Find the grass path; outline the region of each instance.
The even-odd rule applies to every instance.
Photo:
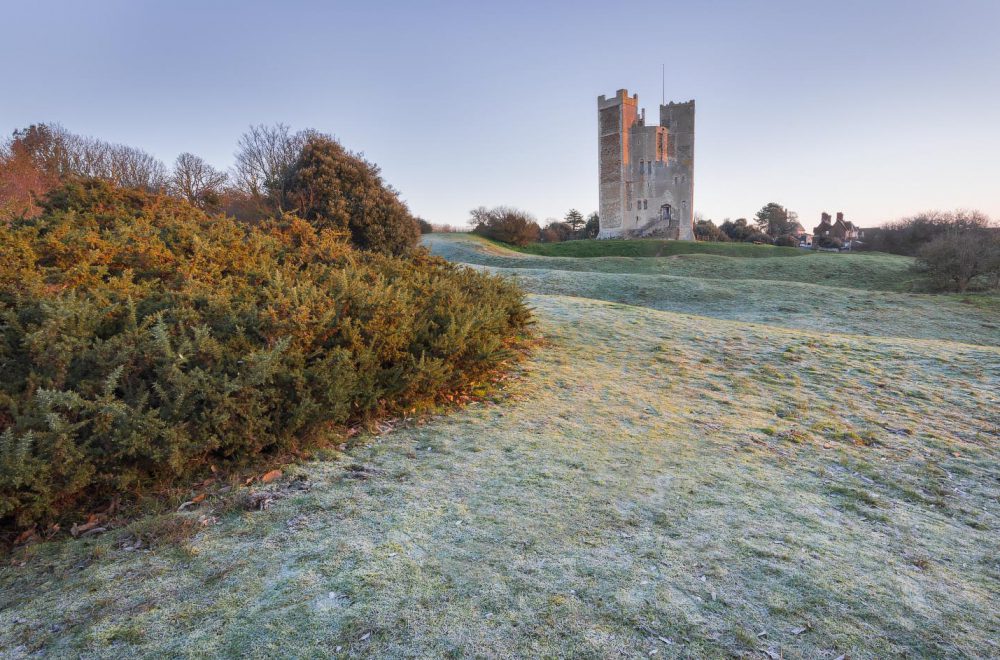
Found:
[[[511,401],[477,406],[374,439],[339,461],[307,463],[261,491],[278,498],[267,511],[215,511],[212,499],[179,516],[220,520],[179,543],[130,552],[128,530],[81,541],[32,545],[26,566],[4,568],[0,580],[0,651],[15,658],[40,649],[53,656],[428,657],[506,657],[711,656],[768,651],[786,657],[991,656],[1000,637],[997,447],[1000,349],[934,341],[859,339],[723,321],[558,296],[532,296],[547,346],[531,359]]]

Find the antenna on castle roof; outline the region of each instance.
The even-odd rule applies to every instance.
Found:
[[[661,105],[665,104],[665,64],[661,64]]]

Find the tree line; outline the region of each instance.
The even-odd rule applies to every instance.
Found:
[[[775,202],[770,202],[761,208],[749,222],[746,218],[726,219],[718,226],[711,220],[707,220],[695,214],[694,232],[697,240],[723,242],[733,241],[784,246],[798,246],[801,229],[797,213]]]
[[[537,242],[557,242],[596,238],[599,232],[599,217],[596,212],[592,213],[585,219],[582,213],[576,209],[570,209],[562,222],[551,218],[543,228],[530,213],[513,207],[503,206],[488,208],[481,206],[471,211],[469,223],[472,227],[472,232],[501,242],[522,246]]]
[[[181,153],[170,168],[142,149],[73,134],[57,124],[36,124],[17,131],[0,146],[0,220],[38,215],[44,194],[72,178],[98,178],[119,187],[172,195],[210,214],[222,214],[251,223],[293,212],[320,228],[332,228],[349,234],[357,247],[393,254],[404,254],[416,247],[421,232],[429,231],[430,224],[412,215],[395,190],[383,180],[378,166],[342,146],[334,137],[312,130],[292,131],[286,124],[253,125],[239,139],[231,172],[220,171],[195,154]]]
[[[935,289],[964,291],[971,287],[994,288],[1000,286],[1000,230],[985,214],[974,211],[958,211],[951,213],[929,212],[864,231],[863,241],[854,241],[854,249],[886,252],[915,257],[914,269],[925,275],[928,284]],[[553,242],[596,238],[599,232],[599,215],[593,212],[585,221],[580,211],[571,208],[563,221],[550,220],[543,228],[530,213],[509,206],[498,206],[493,208],[479,207],[470,212],[470,222],[474,233],[502,242],[520,246],[538,242]],[[729,241],[795,247],[807,232],[801,225],[795,212],[776,202],[770,202],[762,207],[750,221],[745,218],[727,219],[718,225],[695,214],[694,232],[697,241]],[[840,239],[829,236],[816,236],[812,244],[819,247],[841,247]]]
[[[976,211],[959,210],[954,212],[926,212],[865,231],[863,249],[916,257],[916,269],[926,274],[936,288],[964,291],[976,284],[984,288],[997,288],[1000,284],[1000,229],[986,214]]]

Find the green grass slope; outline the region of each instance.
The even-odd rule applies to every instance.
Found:
[[[0,574],[0,650],[15,657],[43,649],[49,656],[520,657],[696,656],[769,653],[784,657],[991,656],[1000,626],[995,545],[998,527],[996,442],[1000,349],[936,341],[870,340],[731,322],[558,296],[533,296],[547,347],[531,358],[513,401],[478,406],[374,439],[342,461],[307,464],[277,483],[255,489],[252,501],[275,500],[266,510],[221,511],[211,498],[177,515],[196,521],[193,537],[136,551],[128,529],[80,541],[30,546],[23,566],[7,566]]]
[[[869,290],[908,291],[915,285],[914,276],[910,269],[913,259],[894,255],[867,253],[816,253],[790,248],[795,257],[758,255],[779,249],[768,246],[745,245],[758,256],[747,258],[703,253],[683,253],[657,258],[642,256],[597,256],[585,258],[533,255],[515,251],[471,234],[431,234],[424,237],[424,243],[434,252],[451,260],[465,263],[506,268],[526,268],[593,272],[665,275],[727,280],[742,279],[793,281]],[[720,244],[665,242],[679,249],[689,250],[695,247],[712,249]],[[591,244],[621,245],[631,241],[595,241]]]
[[[801,258],[767,258],[697,257],[683,261],[679,258],[588,259],[526,257],[472,235],[425,236],[425,243],[437,254],[514,277],[526,290],[536,293],[575,296],[719,318],[835,333],[948,340],[987,345],[1000,345],[1000,295],[960,296],[931,295],[898,292],[908,286],[910,260],[889,255],[802,253]],[[876,282],[870,290],[861,286],[866,282]],[[697,275],[708,270],[711,278]],[[784,263],[799,267],[781,269]],[[613,271],[608,266],[632,271]]]
[[[737,279],[728,281],[687,277],[564,271],[560,270],[512,268],[488,268],[491,272],[504,274],[515,279],[525,290],[536,293],[574,296],[647,307],[654,309],[832,333],[845,333],[857,335],[938,339],[984,345],[1000,346],[1000,315],[997,310],[963,301],[989,300],[989,297],[945,296],[869,291],[796,282],[784,282]]]
[[[521,247],[498,244],[512,250],[534,255],[584,258],[614,256],[639,257],[653,257],[672,256],[682,254],[707,254],[725,256],[751,258],[765,258],[781,256],[803,256],[810,253],[797,248],[745,243],[723,243],[684,241],[676,241],[657,239],[639,239],[635,240],[581,240],[556,243],[536,243]]]

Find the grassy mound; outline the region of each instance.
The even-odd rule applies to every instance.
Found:
[[[107,186],[97,181],[69,185],[50,196],[42,216],[0,227],[0,455],[0,523],[22,526],[46,521],[91,499],[107,500],[187,477],[222,461],[244,461],[262,452],[294,449],[317,441],[325,429],[430,404],[456,390],[475,386],[513,355],[511,349],[529,318],[519,290],[508,282],[422,254],[406,259],[355,251],[340,235],[291,217],[249,229],[224,218],[211,218],[183,202]]]
[[[757,255],[750,258],[712,254],[677,254],[670,258],[614,256],[595,256],[584,258],[533,255],[469,234],[433,234],[424,237],[424,243],[436,254],[457,262],[505,268],[522,268],[648,275],[663,275],[720,280],[761,280],[797,282],[865,290],[908,291],[922,288],[922,282],[912,270],[913,258],[876,253],[817,253],[791,248],[779,248],[746,244],[727,244],[747,249]],[[666,245],[691,246],[727,246],[720,244],[668,241]],[[634,241],[591,241],[595,244],[628,244]],[[777,256],[779,250],[790,250],[797,257]],[[622,278],[621,287],[628,288],[628,278]]]
[[[578,240],[555,243],[534,243],[524,246],[501,245],[520,252],[542,256],[587,258],[616,256],[621,257],[662,257],[689,254],[705,254],[735,257],[751,258],[804,256],[810,252],[792,247],[780,247],[769,245],[757,245],[750,243],[726,243],[687,241],[676,241],[657,239],[638,239],[636,240]]]

